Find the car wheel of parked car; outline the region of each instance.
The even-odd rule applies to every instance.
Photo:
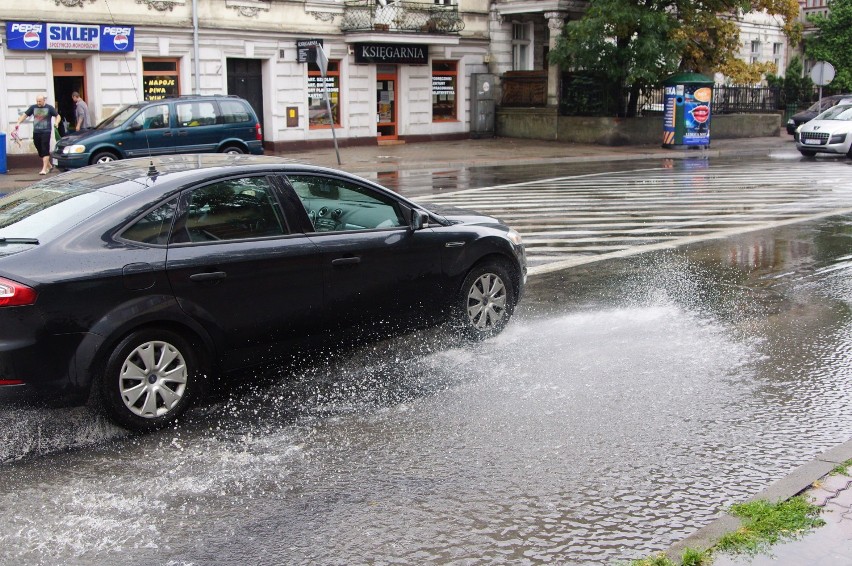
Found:
[[[93,155],[91,162],[93,164],[106,163],[114,161],[118,159],[116,155],[111,152],[107,151],[102,151]]]
[[[201,367],[191,345],[180,335],[170,330],[150,328],[133,332],[122,340],[115,348],[107,362],[101,382],[101,393],[108,415],[117,423],[131,430],[141,432],[155,430],[171,423],[185,411],[200,384]]]
[[[244,149],[238,146],[233,145],[229,145],[221,149],[222,153],[233,155],[244,154],[246,153]]]
[[[513,312],[515,299],[513,284],[510,274],[501,262],[491,260],[475,265],[466,277],[457,300],[455,317],[457,325],[462,335],[471,340],[481,340],[500,333],[507,324]]]

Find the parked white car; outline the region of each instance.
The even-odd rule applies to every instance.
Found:
[[[801,154],[808,157],[812,157],[819,153],[844,154],[852,158],[852,151],[850,147],[852,143],[852,104],[839,104],[816,116],[813,120],[801,125],[798,129],[798,135],[796,145]]]

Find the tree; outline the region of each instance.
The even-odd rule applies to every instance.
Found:
[[[827,61],[835,67],[836,75],[831,84],[832,88],[838,88],[840,92],[849,92],[852,88],[852,51],[849,47],[852,39],[852,0],[829,0],[828,5],[829,11],[827,15],[818,14],[809,19],[818,30],[814,37],[808,40],[804,48],[808,58],[818,61]]]
[[[568,22],[549,59],[565,68],[581,69],[606,76],[613,96],[619,101],[619,113],[636,114],[636,94],[641,87],[658,83],[667,75],[677,70],[711,73],[734,59],[739,48],[739,30],[736,19],[742,11],[763,10],[783,18],[785,32],[793,43],[798,41],[802,28],[797,22],[799,8],[797,0],[592,0],[582,19]],[[624,90],[629,85],[632,90],[628,105],[624,103]]]

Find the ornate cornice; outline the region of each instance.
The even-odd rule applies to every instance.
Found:
[[[307,13],[314,17],[316,20],[324,22],[333,22],[336,16],[336,14],[328,12],[312,11],[307,11]]]
[[[270,3],[265,1],[257,0],[226,0],[226,7],[236,10],[241,16],[248,17],[257,17],[258,13],[262,11],[268,12],[270,9]]]
[[[55,0],[55,6],[74,7],[78,7],[83,8],[87,2],[92,3],[96,2],[96,0]]]
[[[161,12],[168,11],[172,11],[175,6],[182,6],[185,4],[184,0],[136,0],[136,4],[146,4],[149,10],[154,9]]]

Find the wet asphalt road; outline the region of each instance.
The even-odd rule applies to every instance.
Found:
[[[178,429],[132,438],[81,409],[0,408],[0,474],[0,564],[234,564],[446,564],[607,564],[640,557],[665,548],[711,520],[725,505],[742,500],[816,454],[852,436],[850,409],[852,379],[852,218],[846,216],[781,227],[676,249],[589,264],[531,279],[524,302],[506,333],[481,345],[458,346],[439,328],[313,359],[201,406]]]

